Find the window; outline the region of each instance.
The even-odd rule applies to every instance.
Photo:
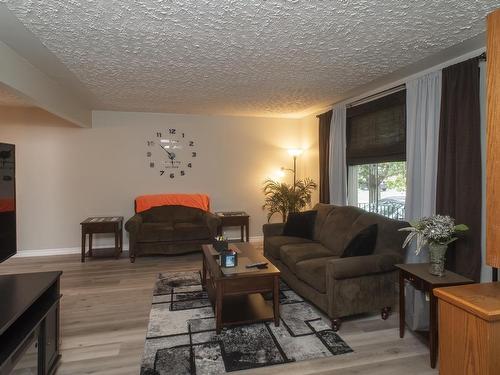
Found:
[[[406,178],[406,91],[400,91],[370,102],[347,109],[347,143],[346,158],[348,166],[348,200],[349,204],[396,219],[404,219],[405,214]]]

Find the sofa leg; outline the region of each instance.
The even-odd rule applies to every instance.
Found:
[[[341,323],[341,322],[340,318],[336,318],[331,320],[331,326],[333,331],[336,332],[340,329]]]
[[[387,320],[391,311],[391,307],[387,306],[381,310],[381,317],[383,320]]]
[[[131,263],[135,263],[135,256],[130,256],[130,261]]]

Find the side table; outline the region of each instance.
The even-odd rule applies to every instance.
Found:
[[[400,337],[403,338],[405,331],[405,281],[409,281],[414,288],[423,292],[429,296],[430,307],[429,322],[429,336],[430,364],[431,368],[435,368],[438,354],[438,320],[437,299],[433,293],[433,289],[442,287],[469,284],[473,283],[473,281],[450,271],[446,270],[445,275],[441,277],[431,275],[428,271],[429,263],[419,263],[417,264],[397,264],[396,267],[399,268],[399,303],[400,325]]]
[[[86,236],[89,235],[89,247],[88,256],[93,256],[93,250],[92,246],[93,234],[100,233],[114,233],[115,241],[115,245],[113,255],[118,259],[123,250],[123,217],[119,216],[113,216],[111,217],[90,217],[81,222],[82,241],[81,256],[81,262],[85,262],[86,252]]]
[[[218,229],[218,234],[222,236],[222,231],[224,227],[228,227],[239,226],[241,233],[241,242],[245,242],[244,233],[246,236],[246,242],[249,242],[249,215],[245,212],[241,211],[239,212],[215,212],[216,215],[221,219],[221,223]]]

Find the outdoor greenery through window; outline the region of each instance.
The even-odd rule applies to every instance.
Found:
[[[358,165],[349,167],[349,204],[359,207],[368,211],[377,213],[395,219],[404,219],[405,213],[406,181],[406,161],[398,161],[396,162],[389,162]]]

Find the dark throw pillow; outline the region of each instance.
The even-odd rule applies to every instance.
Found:
[[[289,213],[288,217],[283,230],[283,235],[288,236],[299,237],[313,240],[315,218],[316,220],[317,210],[311,210],[309,211],[299,212],[293,213]]]
[[[349,257],[370,255],[373,254],[374,249],[376,244],[377,236],[378,224],[373,224],[363,229],[355,236],[351,240],[342,253],[341,258]]]

